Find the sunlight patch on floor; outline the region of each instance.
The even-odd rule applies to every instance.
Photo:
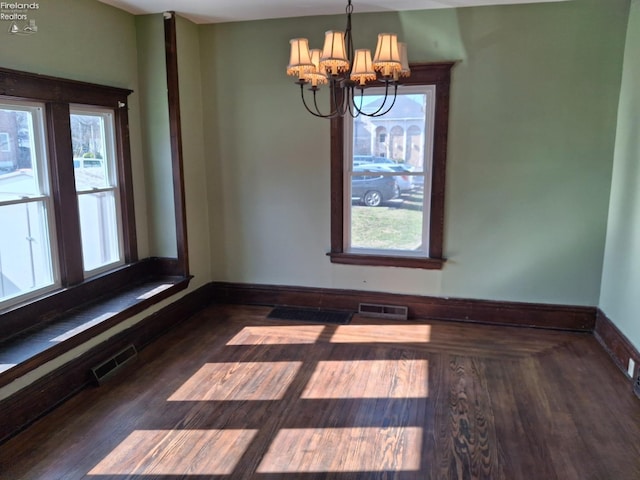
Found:
[[[312,344],[317,342],[325,327],[322,325],[295,325],[291,326],[255,326],[245,327],[234,337],[226,345],[248,345],[293,344]]]
[[[132,433],[96,466],[89,473],[89,475],[230,475],[256,434],[256,430],[137,430]]]
[[[338,327],[331,339],[331,343],[428,343],[431,339],[431,325],[409,324],[411,325],[343,325]]]
[[[300,398],[310,399],[365,398],[428,398],[428,361],[420,359],[403,359],[401,360],[368,360],[346,361],[320,361]]]
[[[160,293],[165,290],[169,289],[174,285],[172,284],[162,284],[150,290],[149,291],[138,296],[137,299],[142,300],[150,298]]]
[[[58,336],[51,339],[50,342],[61,342],[66,340],[96,325],[101,323],[110,318],[114,316],[118,312],[104,312],[98,316]]]
[[[0,372],[3,372],[12,368],[16,366],[18,364],[0,363]]]
[[[174,393],[169,397],[167,401],[230,401],[263,400],[281,400],[302,365],[302,362],[295,362],[252,362],[208,363],[204,365],[193,375]]]
[[[284,429],[278,432],[257,470],[258,473],[348,472],[415,471],[420,470],[422,441],[422,427],[389,427],[387,428],[328,428]]]

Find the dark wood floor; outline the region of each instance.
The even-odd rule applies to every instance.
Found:
[[[0,479],[68,479],[257,479],[262,480],[381,479],[628,480],[640,480],[640,402],[631,392],[630,384],[616,368],[591,335],[517,328],[421,322],[393,322],[355,318],[350,325],[316,325],[266,319],[268,307],[215,306],[207,309],[142,352],[135,366],[105,385],[82,392],[0,448]]]

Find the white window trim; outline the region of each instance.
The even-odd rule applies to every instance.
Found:
[[[117,153],[115,137],[115,119],[113,109],[87,105],[70,104],[69,114],[103,116],[105,130],[103,139],[105,154],[102,160],[105,167],[108,181],[111,186],[100,188],[94,188],[90,190],[76,190],[77,196],[105,192],[112,192],[115,200],[115,205],[118,239],[118,244],[119,260],[88,270],[84,269],[85,280],[87,279],[113,269],[115,267],[125,264],[124,253],[124,244],[121,206],[117,173],[116,157]]]
[[[0,97],[0,105],[9,107],[14,110],[31,112],[33,121],[32,129],[34,133],[30,143],[31,157],[31,165],[38,183],[39,193],[35,195],[29,195],[17,200],[0,201],[0,207],[20,203],[33,203],[42,202],[45,210],[50,259],[52,272],[52,284],[4,298],[0,303],[1,308],[9,307],[37,297],[60,288],[61,284],[58,246],[57,241],[54,205],[51,195],[51,183],[46,144],[46,126],[44,118],[44,106],[41,102],[17,101]]]
[[[417,85],[403,86],[397,95],[414,94],[423,94],[427,96],[427,102],[428,110],[425,114],[425,130],[423,150],[425,157],[422,171],[412,173],[424,175],[424,187],[429,189],[424,191],[422,229],[422,244],[420,250],[378,249],[351,247],[351,211],[352,207],[351,194],[351,182],[353,162],[353,129],[354,119],[345,116],[344,127],[344,160],[343,190],[344,194],[343,203],[343,244],[344,252],[348,253],[368,255],[387,255],[413,257],[429,257],[429,251],[431,200],[431,191],[433,168],[433,154],[436,98],[436,85]],[[384,87],[367,89],[366,95],[384,94]],[[395,176],[391,173],[377,172],[377,174],[385,176]]]

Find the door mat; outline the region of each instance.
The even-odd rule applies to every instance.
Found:
[[[306,321],[315,323],[348,324],[352,316],[352,312],[331,310],[312,309],[304,308],[280,307],[276,307],[268,314],[267,318],[274,319],[289,320]]]

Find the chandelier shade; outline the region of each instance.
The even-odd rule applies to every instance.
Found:
[[[393,33],[379,33],[374,57],[369,49],[355,49],[353,45],[351,17],[353,11],[352,0],[348,0],[346,9],[347,23],[345,31],[330,30],[325,32],[323,49],[310,49],[307,38],[297,38],[290,40],[291,51],[287,71],[288,75],[297,77],[296,83],[300,85],[301,97],[304,106],[308,112],[317,117],[332,118],[344,116],[348,114],[355,118],[360,115],[372,117],[382,116],[389,112],[395,103],[400,78],[410,76],[406,44],[398,41],[397,35]],[[384,100],[373,111],[366,111],[363,107],[364,90],[373,86],[384,86]],[[328,113],[322,113],[318,106],[316,95],[323,84],[328,84],[330,89],[331,109]],[[305,95],[305,85],[312,93],[312,102],[308,102]]]
[[[289,40],[291,47],[289,64],[287,68],[287,74],[293,76],[297,76],[301,79],[304,78],[304,74],[314,71],[315,68],[312,62],[308,44],[308,39],[304,38],[297,38]]]
[[[398,42],[398,46],[400,57],[401,68],[399,72],[398,71],[399,76],[404,77],[408,77],[410,74],[410,69],[408,61],[407,48],[406,43]]]
[[[373,61],[374,70],[383,72],[383,76],[389,76],[401,70],[401,60],[398,46],[397,35],[389,33],[382,33],[378,35],[377,46]]]
[[[314,70],[312,72],[304,74],[304,78],[311,83],[312,87],[328,83],[325,67],[320,63],[320,59],[322,54],[322,50],[318,49],[313,49],[310,51],[311,55],[311,60],[314,66]]]
[[[357,49],[355,52],[354,62],[350,77],[354,82],[358,82],[359,86],[364,86],[366,82],[375,80],[377,76],[372,64],[371,51],[368,49]]]
[[[327,31],[325,34],[325,40],[320,63],[326,70],[330,74],[335,74],[349,70],[350,64],[345,43],[345,33],[338,31]]]

